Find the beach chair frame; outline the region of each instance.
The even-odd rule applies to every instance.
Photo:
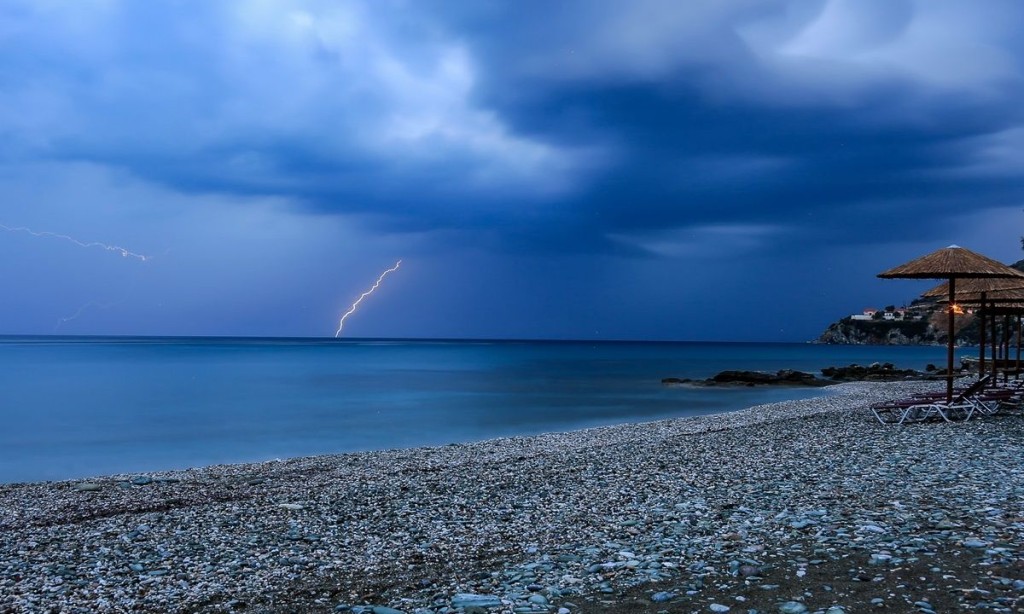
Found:
[[[959,393],[950,402],[927,395],[894,401],[889,401],[870,405],[871,410],[878,421],[883,424],[902,424],[910,422],[922,422],[938,418],[948,423],[957,420],[969,420],[975,412],[986,413],[998,411],[998,400],[994,410],[990,400],[983,400],[980,394],[992,378],[987,375],[980,378],[970,386]]]

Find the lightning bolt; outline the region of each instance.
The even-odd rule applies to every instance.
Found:
[[[75,313],[70,316],[60,318],[54,328],[54,333],[56,333],[62,324],[77,319],[86,310],[91,307],[96,307],[100,309],[107,309],[117,304],[118,303],[102,303],[95,301],[90,301],[78,309]]]
[[[340,319],[338,327],[334,337],[337,338],[341,333],[346,319],[355,312],[362,301],[376,290],[387,275],[399,269],[402,261],[398,260],[394,266],[384,271],[377,279],[371,288],[361,294],[358,299],[354,302],[346,313],[344,313]]]
[[[84,248],[100,247],[105,250],[120,253],[121,256],[127,258],[129,257],[138,259],[142,261],[147,261],[151,257],[134,252],[122,247],[98,242],[84,242],[69,236],[46,231],[35,231],[26,227],[11,227],[0,223],[0,229],[9,232],[23,232],[36,237],[62,239]]]

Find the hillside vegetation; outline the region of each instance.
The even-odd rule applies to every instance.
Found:
[[[944,306],[928,299],[919,298],[911,304],[910,309],[922,314],[922,318],[913,320],[857,320],[847,317],[831,324],[818,338],[816,342],[832,344],[875,345],[945,345],[947,341],[947,317],[944,311]],[[960,345],[977,345],[979,341],[979,323],[976,315],[966,313],[956,317],[955,328],[955,344]],[[1024,259],[1009,265],[1024,272]]]

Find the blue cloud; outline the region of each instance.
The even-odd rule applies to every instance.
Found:
[[[275,202],[279,216],[326,216],[358,231],[365,242],[412,236],[422,253],[451,254],[452,246],[497,254],[586,254],[671,262],[722,253],[722,246],[778,259],[843,246],[904,244],[910,226],[917,242],[946,237],[967,206],[980,214],[1019,206],[1024,185],[1023,45],[1013,26],[1024,21],[1024,6],[1014,1],[989,1],[984,11],[959,2],[898,0],[723,0],[703,2],[585,0],[548,4],[288,0],[256,3],[204,3],[183,10],[178,2],[121,0],[86,6],[10,1],[0,6],[0,166],[10,170],[33,164],[96,165],[188,198],[210,198],[234,212]],[[179,198],[159,198],[150,205],[154,218],[182,206]]]
[[[997,205],[1020,185],[1017,179],[942,176],[967,164],[974,141],[1021,125],[1019,43],[1003,34],[990,41],[996,18],[973,20],[973,29],[940,20],[957,9],[945,3],[884,2],[756,3],[584,2],[528,10],[504,5],[399,7],[384,3],[280,2],[248,7],[213,5],[186,13],[173,3],[120,2],[93,13],[9,7],[18,34],[6,40],[4,82],[8,104],[34,106],[28,117],[7,117],[5,131],[31,155],[112,164],[180,190],[291,196],[310,210],[373,216],[380,225],[418,230],[506,225],[513,241],[533,222],[563,229],[577,246],[610,246],[603,235],[624,230],[770,219],[781,206],[797,221],[807,211],[830,216],[886,206],[952,210],[965,194],[992,191]],[[949,54],[923,45],[952,30],[965,77],[951,83],[930,63]],[[1001,57],[1003,64],[973,77],[967,69]],[[1018,6],[1003,2],[1004,21],[1020,14]]]

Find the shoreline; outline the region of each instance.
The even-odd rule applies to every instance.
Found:
[[[810,396],[798,399],[760,403],[746,407],[682,416],[637,420],[529,434],[497,436],[481,439],[440,444],[346,451],[320,454],[305,454],[257,460],[218,462],[185,467],[111,472],[73,477],[0,482],[0,488],[52,484],[76,484],[96,482],[130,483],[133,479],[149,477],[156,481],[176,481],[199,472],[231,471],[246,469],[259,472],[264,467],[276,464],[367,455],[415,453],[424,451],[471,446],[477,446],[578,434],[589,436],[608,429],[617,430],[685,420],[713,421],[733,414],[742,415],[786,404],[786,411],[794,411],[790,404],[805,403],[839,394],[843,384],[883,383],[924,384],[929,380],[907,380],[898,382],[836,381],[820,386],[806,386],[762,385],[755,388],[771,391],[785,390],[804,391]],[[703,390],[748,390],[750,386],[727,384],[716,386],[691,385],[691,382],[677,383],[662,381],[662,386],[677,388]],[[696,426],[698,432],[704,427]]]
[[[606,422],[607,418],[597,418],[589,423],[579,419],[564,425],[546,425],[544,430],[527,429],[520,433],[494,433],[472,436],[468,439],[445,437],[439,440],[387,447],[359,447],[347,450],[344,446],[332,452],[305,451],[294,453],[280,452],[269,454],[248,450],[214,459],[192,458],[174,458],[162,463],[155,461],[143,463],[134,457],[130,469],[93,470],[61,475],[39,475],[27,477],[23,473],[17,478],[4,478],[0,473],[0,486],[44,483],[81,482],[116,477],[126,481],[141,476],[168,476],[179,473],[221,466],[258,466],[263,464],[305,458],[324,457],[433,448],[455,445],[468,445],[496,440],[527,438],[668,420],[704,417],[747,411],[751,406],[733,402],[725,407],[713,408],[710,413],[697,413],[688,415],[634,416],[632,420],[625,415]],[[771,398],[780,392],[791,391],[795,395],[811,397],[829,392],[817,390],[826,386],[763,386],[753,387],[724,385],[716,387],[694,387],[693,390],[714,394],[718,391],[759,391],[764,398],[757,406],[779,402]],[[675,407],[691,406],[704,410],[704,405],[689,403],[687,398],[674,398]],[[688,389],[685,385],[666,384],[662,382],[661,387]],[[844,382],[832,382],[830,386]]]
[[[990,572],[1024,553],[1024,461],[1018,451],[1023,422],[1019,414],[970,423],[887,427],[876,424],[866,404],[936,385],[926,382],[837,384],[827,396],[756,406],[735,412],[435,447],[344,454],[146,474],[123,474],[90,480],[98,490],[80,490],[82,481],[0,485],[0,611],[26,612],[52,605],[68,611],[222,612],[246,607],[260,611],[359,611],[358,606],[425,612],[463,611],[472,605],[487,611],[586,612],[639,598],[661,610],[694,611],[716,581],[759,582],[744,566],[770,576],[771,553],[819,538],[821,563],[837,552],[863,568],[872,560],[884,561],[873,574],[913,557],[901,552],[917,540],[934,540],[980,558]],[[939,479],[953,469],[967,478],[948,482]],[[954,457],[965,459],[963,468],[950,465]]]
[[[0,437],[6,453],[0,461],[0,483],[29,482],[192,467],[394,447],[428,446],[678,416],[684,413],[727,410],[785,398],[786,391],[748,390],[730,397],[705,391],[671,391],[657,385],[663,376],[704,377],[723,369],[817,369],[830,365],[883,361],[908,366],[935,362],[931,352],[913,348],[827,348],[805,344],[729,343],[497,343],[493,344],[385,342],[344,344],[299,343],[287,346],[250,340],[198,340],[142,343],[132,338],[68,345],[45,343],[3,344],[2,363],[9,366],[5,399],[26,411],[13,413]],[[703,406],[679,397],[708,396]]]

